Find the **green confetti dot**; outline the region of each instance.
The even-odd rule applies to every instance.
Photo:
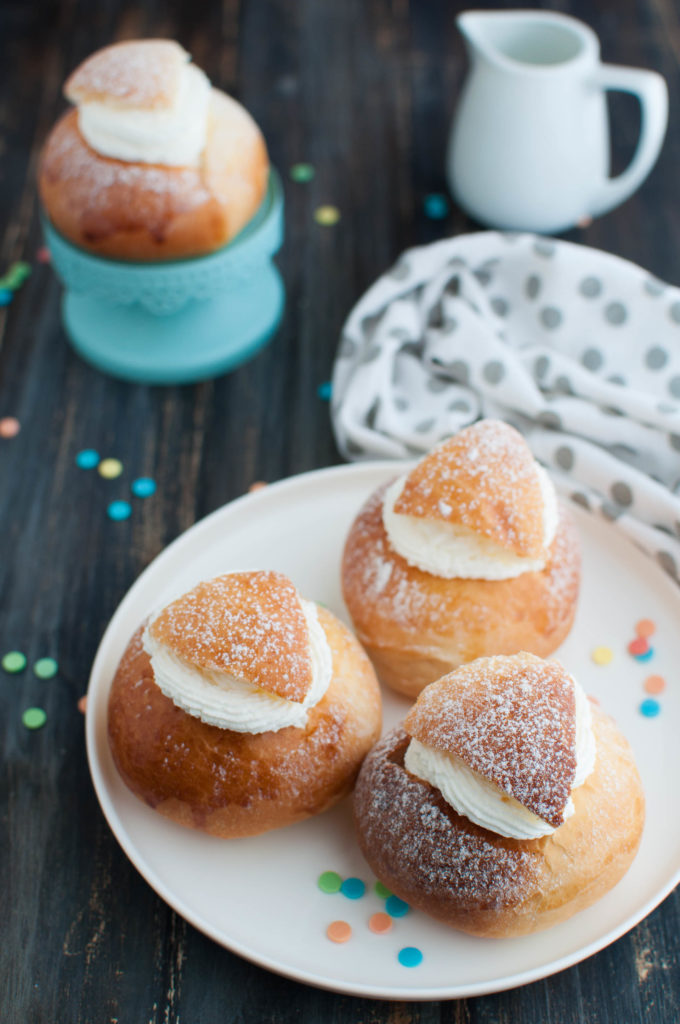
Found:
[[[30,707],[23,712],[22,719],[23,724],[27,729],[34,730],[43,727],[47,719],[46,713],[42,708],[34,707]]]
[[[330,894],[339,892],[342,882],[342,878],[337,872],[331,871],[326,871],[320,875],[317,881],[317,885],[321,891]]]
[[[376,893],[380,898],[385,899],[389,898],[392,894],[391,890],[389,890],[381,881],[377,881],[374,888]]]
[[[326,226],[333,226],[339,222],[341,218],[340,210],[335,206],[327,204],[317,208],[314,213],[314,219],[319,225]]]
[[[4,655],[1,662],[2,668],[9,673],[16,673],[20,672],[25,668],[27,661],[26,657],[22,652],[16,651],[10,651]]]
[[[38,660],[33,667],[34,672],[37,677],[41,679],[49,679],[55,676],[58,671],[58,663],[52,658],[46,657]]]
[[[314,179],[315,175],[315,169],[310,163],[300,162],[290,167],[290,179],[297,183],[307,183]]]

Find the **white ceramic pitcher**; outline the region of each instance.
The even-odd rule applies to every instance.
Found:
[[[607,212],[630,196],[650,171],[658,155],[666,131],[668,101],[665,80],[655,72],[599,63],[599,39],[589,27],[572,17],[550,12],[520,10],[491,12],[467,11],[456,19],[467,46],[471,67],[454,119],[447,157],[449,187],[460,206],[480,223],[497,228],[555,233]],[[641,101],[641,134],[636,151],[628,168],[616,178],[609,178],[609,128],[605,94],[606,89],[632,93]]]

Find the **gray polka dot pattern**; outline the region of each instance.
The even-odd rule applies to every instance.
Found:
[[[344,325],[333,374],[333,399],[330,409],[340,450],[350,458],[414,457],[484,414],[509,420],[523,432],[534,454],[548,467],[560,490],[576,504],[602,515],[677,576],[680,556],[680,290],[619,259],[574,244],[525,234],[482,232],[408,250],[359,302]]]
[[[587,298],[597,298],[602,292],[602,284],[599,278],[590,276],[583,279],[579,285],[579,291],[581,295]]]
[[[598,349],[590,348],[583,353],[582,360],[583,365],[588,369],[592,371],[596,371],[602,367],[604,361],[602,353]]]
[[[532,300],[537,298],[541,289],[541,278],[537,275],[532,275],[527,278],[525,285],[525,293],[528,299]]]
[[[546,307],[540,311],[540,319],[543,326],[549,329],[556,329],[561,325],[563,317],[559,309],[552,307]]]
[[[616,326],[623,324],[626,320],[628,315],[626,308],[621,302],[611,302],[605,308],[604,315],[609,324]]]
[[[574,465],[574,454],[571,448],[566,446],[560,446],[555,453],[555,462],[562,470],[570,471]]]
[[[656,370],[662,369],[667,364],[669,356],[667,350],[659,346],[654,346],[647,351],[645,355],[645,364],[649,369]]]
[[[484,366],[483,371],[483,376],[486,381],[491,384],[498,384],[503,378],[505,374],[505,366],[499,361],[491,361]]]
[[[632,491],[626,483],[619,481],[613,484],[611,488],[611,494],[614,501],[618,504],[626,507],[631,505],[633,501]]]

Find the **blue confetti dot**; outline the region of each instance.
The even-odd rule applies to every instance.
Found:
[[[359,899],[365,894],[365,883],[360,879],[355,877],[351,877],[344,880],[341,885],[340,890],[343,895],[350,899]]]
[[[75,460],[78,467],[82,469],[91,469],[96,467],[99,463],[100,457],[97,451],[92,449],[84,449],[78,453]]]
[[[109,518],[115,521],[121,521],[127,519],[131,514],[132,509],[128,502],[119,500],[111,503],[107,509],[107,514]]]
[[[152,496],[156,490],[156,484],[153,479],[143,477],[134,480],[131,486],[132,493],[137,497],[144,498]]]
[[[424,213],[429,219],[436,220],[441,220],[446,218],[449,213],[450,205],[447,197],[442,194],[433,193],[427,196],[424,201]]]
[[[408,912],[410,908],[406,902],[394,895],[392,895],[385,901],[385,907],[386,911],[391,917],[398,918],[405,916]]]
[[[9,305],[12,300],[13,296],[13,292],[9,289],[5,288],[0,288],[0,306],[5,306]]]
[[[411,968],[418,966],[422,963],[423,957],[421,950],[416,947],[405,947],[398,952],[398,959],[402,966]]]
[[[650,718],[655,717],[661,712],[661,707],[658,701],[651,699],[645,699],[641,704],[639,710],[642,715]]]
[[[318,397],[323,400],[328,401],[332,398],[332,383],[328,381],[321,384],[318,389]]]
[[[646,652],[638,654],[633,655],[636,661],[642,662],[646,662],[650,661],[654,654],[654,649],[650,647]]]

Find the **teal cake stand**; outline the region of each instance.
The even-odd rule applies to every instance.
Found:
[[[250,357],[269,340],[280,322],[286,293],[280,274],[271,260],[283,241],[283,193],[279,177],[272,171],[267,194],[258,212],[235,239],[218,251],[198,258],[159,263],[142,263],[104,259],[88,253],[65,240],[47,220],[43,225],[54,268],[65,288],[62,305],[63,325],[76,352],[96,368],[119,378],[151,384],[188,383],[221,375]]]

